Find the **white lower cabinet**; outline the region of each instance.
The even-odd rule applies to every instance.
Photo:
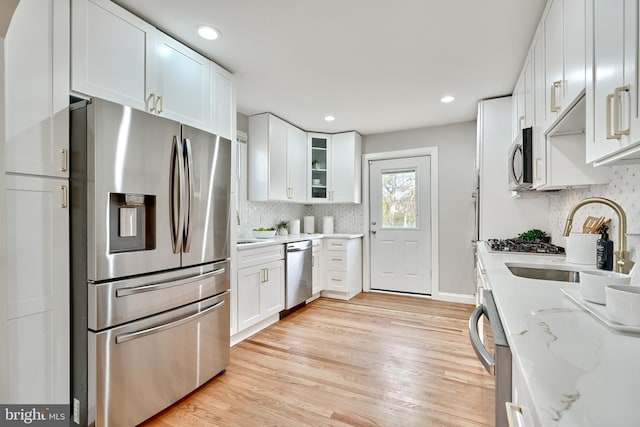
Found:
[[[7,311],[8,341],[6,345],[8,356],[8,403],[68,404],[70,391],[69,316],[69,234],[68,181],[64,179],[12,175],[8,173],[5,177],[6,217],[6,247]]]
[[[512,369],[512,401],[506,403],[506,407],[508,422],[510,427],[537,427],[541,425],[533,404],[532,399],[527,386],[525,382],[525,378],[524,374],[514,358]]]
[[[362,291],[362,238],[344,239],[327,238],[324,242],[324,271],[325,275],[322,296],[333,298],[348,300]]]
[[[312,243],[312,294],[315,295],[323,290],[323,268],[322,239],[315,239]]]
[[[238,251],[237,301],[238,333],[278,313],[284,309],[285,274],[284,251],[283,244],[265,247]]]

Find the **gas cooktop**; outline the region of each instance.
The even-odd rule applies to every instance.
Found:
[[[523,253],[540,254],[563,255],[565,254],[565,248],[541,241],[533,241],[533,242],[515,238],[516,239],[488,239],[486,242],[490,250],[496,252],[512,252]]]

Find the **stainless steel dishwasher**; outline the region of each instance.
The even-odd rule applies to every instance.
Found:
[[[312,244],[310,240],[297,242],[286,244],[286,273],[285,296],[285,309],[288,310],[302,303],[312,296]]]

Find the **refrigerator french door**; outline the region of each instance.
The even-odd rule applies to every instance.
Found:
[[[226,368],[229,360],[229,218],[231,141],[162,117],[96,98],[71,105],[71,186],[72,298],[72,384],[75,420],[81,425],[114,426],[138,424],[190,392]],[[144,387],[150,387],[146,404],[136,403]],[[163,388],[157,381],[167,381],[173,383]]]

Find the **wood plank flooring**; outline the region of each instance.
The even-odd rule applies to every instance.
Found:
[[[374,293],[363,293],[346,302],[321,298],[232,348],[230,365],[227,371],[144,424],[145,427],[196,426],[493,426],[493,379],[484,371],[469,343],[467,324],[472,306],[411,297]]]

